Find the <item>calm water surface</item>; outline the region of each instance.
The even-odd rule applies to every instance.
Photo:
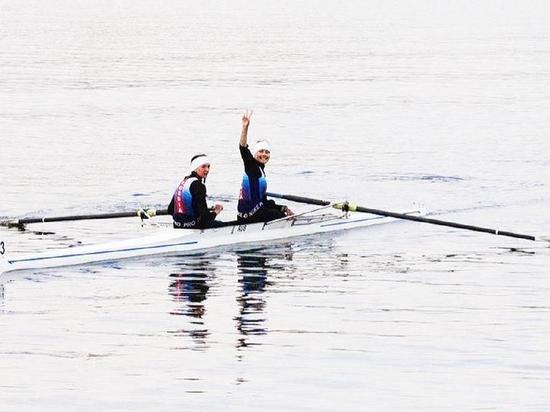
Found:
[[[254,109],[250,138],[269,138],[274,149],[268,170],[270,190],[361,204],[389,210],[404,210],[416,201],[441,218],[543,236],[550,236],[550,69],[550,7],[544,2],[485,1],[426,2],[210,2],[94,1],[0,1],[0,217],[132,210],[142,206],[165,207],[177,182],[186,174],[189,156],[206,151],[214,162],[208,181],[209,194],[225,204],[224,219],[233,219],[242,169],[237,148],[242,110]],[[197,407],[213,410],[486,410],[541,411],[550,408],[549,253],[548,245],[409,223],[397,223],[372,229],[196,255],[146,259],[15,274],[0,287],[0,410],[170,410]],[[132,220],[39,225],[26,232],[0,231],[10,250],[28,252],[132,236],[139,224]]]

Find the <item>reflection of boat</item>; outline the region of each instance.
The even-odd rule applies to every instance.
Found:
[[[396,219],[366,214],[327,213],[305,215],[264,223],[228,226],[213,229],[197,230],[174,229],[170,227],[157,227],[155,233],[132,239],[96,245],[81,246],[26,255],[7,255],[0,263],[0,273],[17,270],[34,269],[75,265],[104,261],[163,254],[185,254],[195,251],[247,243],[260,244],[271,241],[328,232],[332,232],[392,222]],[[5,245],[5,249],[9,251],[9,245]]]

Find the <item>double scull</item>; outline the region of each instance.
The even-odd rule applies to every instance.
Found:
[[[0,250],[4,255],[0,262],[0,274],[11,271],[48,268],[87,264],[98,262],[155,255],[183,255],[199,251],[234,245],[251,243],[256,245],[278,240],[329,232],[333,232],[388,223],[397,219],[367,214],[354,214],[343,212],[333,212],[331,213],[305,214],[291,218],[286,218],[271,222],[228,226],[203,230],[187,229],[177,229],[161,226],[154,228],[154,233],[132,239],[96,245],[88,245],[54,250],[32,254],[13,254],[5,243],[0,244]],[[420,212],[408,212],[415,215]]]

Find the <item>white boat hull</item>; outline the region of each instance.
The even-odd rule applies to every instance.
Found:
[[[340,231],[392,222],[396,219],[370,215],[353,214],[348,216],[324,215],[301,217],[294,220],[286,220],[271,222],[266,224],[262,223],[232,226],[203,230],[174,229],[170,227],[161,228],[153,234],[138,238],[96,245],[81,246],[33,254],[6,256],[0,263],[0,274],[11,271],[68,266],[154,255],[181,254],[231,245],[237,245],[245,243],[263,244],[265,242],[320,233]]]

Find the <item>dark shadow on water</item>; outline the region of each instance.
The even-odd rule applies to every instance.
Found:
[[[185,262],[179,265],[183,269],[179,272],[170,274],[171,281],[169,287],[169,292],[174,302],[178,302],[178,307],[169,313],[178,316],[183,316],[188,318],[188,327],[176,330],[170,332],[178,335],[191,337],[195,346],[191,349],[202,350],[208,348],[208,337],[210,334],[205,325],[204,318],[207,312],[204,304],[210,287],[209,283],[213,277],[215,269],[211,262],[215,259],[210,255],[194,255],[196,256],[186,257]]]

